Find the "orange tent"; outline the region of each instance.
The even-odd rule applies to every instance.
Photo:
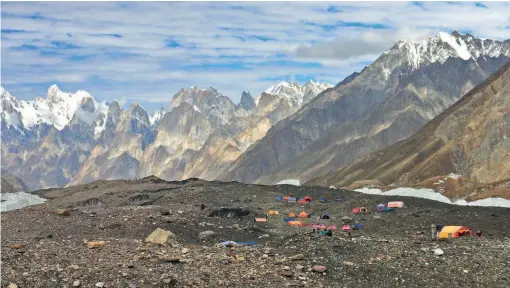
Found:
[[[296,217],[296,216],[293,212],[289,213],[288,217],[289,216],[290,217]]]
[[[460,236],[469,234],[469,236],[472,236],[472,232],[469,228],[462,226],[446,226],[442,228],[442,229],[439,233],[439,235],[438,235],[440,239],[454,238],[458,238]]]
[[[304,224],[300,221],[290,221],[286,223],[290,226],[301,226]]]
[[[304,212],[300,212],[302,213],[299,213],[298,217],[301,218],[308,218],[308,213]]]

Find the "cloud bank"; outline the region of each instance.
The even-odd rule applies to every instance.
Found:
[[[57,83],[62,89],[70,92],[80,89],[86,89],[99,100],[124,99],[137,102],[151,109],[167,105],[172,95],[180,89],[195,85],[201,87],[213,86],[238,103],[242,90],[250,90],[255,96],[278,81],[292,79],[303,82],[309,79],[335,84],[351,73],[361,69],[400,39],[414,40],[442,31],[456,30],[487,38],[510,39],[510,5],[506,3],[472,3],[405,2],[380,3],[268,2],[264,3],[248,2],[239,3],[211,2],[58,2],[6,2],[1,6],[1,27],[2,85],[16,97],[28,99],[45,94],[48,86]]]

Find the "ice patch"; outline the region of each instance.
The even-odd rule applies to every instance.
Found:
[[[285,185],[285,184],[289,185],[300,186],[300,180],[298,179],[287,179],[283,180],[277,183],[276,185]]]
[[[354,190],[354,191],[363,193],[368,194],[390,196],[402,196],[420,198],[427,199],[444,203],[457,205],[464,206],[473,206],[496,207],[503,207],[510,208],[510,201],[502,198],[488,198],[471,202],[468,202],[464,200],[451,201],[450,199],[439,193],[431,189],[399,188],[389,190],[385,192],[379,189],[369,188],[362,188]]]
[[[43,203],[47,200],[40,197],[29,193],[21,192],[15,193],[7,193],[1,194],[1,201],[2,199],[1,205],[0,212],[4,212],[12,210],[20,209],[24,207]]]
[[[461,177],[461,175],[452,173],[450,173],[450,174],[446,176],[446,178],[455,179],[457,179]]]

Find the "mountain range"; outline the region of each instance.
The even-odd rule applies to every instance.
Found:
[[[363,70],[352,74],[333,86],[310,81],[303,85],[291,82],[281,82],[255,97],[243,91],[240,103],[236,104],[213,88],[201,89],[194,87],[179,90],[171,99],[167,108],[160,109],[150,115],[139,105],[133,104],[125,111],[117,102],[99,103],[87,92],[81,90],[73,94],[61,92],[55,85],[49,88],[46,98],[37,98],[32,101],[19,101],[1,88],[2,168],[19,177],[32,189],[80,184],[100,179],[136,178],[154,175],[167,180],[176,180],[194,177],[210,180],[238,181],[248,183],[274,184],[284,179],[298,179],[303,183],[346,186],[358,180],[379,180],[387,184],[406,183],[423,180],[424,174],[419,177],[407,177],[408,181],[398,181],[402,176],[390,178],[379,177],[369,178],[373,174],[352,167],[367,155],[411,137],[437,116],[445,111],[475,87],[501,68],[510,58],[510,41],[483,39],[467,34],[442,32],[418,42],[399,41]],[[455,165],[455,169],[433,170],[425,175],[450,172],[473,178],[471,169]],[[489,143],[505,142],[506,133],[496,133]],[[492,181],[500,178],[481,176],[490,174],[480,172],[475,181]]]
[[[483,81],[500,68],[510,59],[510,40],[503,42],[477,38],[471,35],[454,32],[450,34],[441,33],[420,42],[400,41],[384,53],[373,63],[359,73],[355,73],[345,79],[331,89],[327,89],[301,108],[298,112],[273,126],[262,139],[250,147],[220,179],[254,183],[276,183],[285,179],[299,179],[301,183],[335,172],[338,168],[357,160],[365,155],[410,137],[432,119],[452,105],[475,86]]]
[[[49,87],[46,98],[38,97],[31,101],[18,100],[2,87],[0,94],[2,105],[1,117],[2,133],[2,167],[25,180],[29,189],[35,189],[79,184],[101,179],[121,179],[141,177],[152,175],[167,179],[177,179],[195,177],[213,180],[254,142],[263,137],[269,128],[282,119],[292,114],[330,85],[309,81],[303,85],[293,82],[280,82],[254,99],[249,92],[243,92],[240,103],[236,104],[212,87],[205,89],[194,87],[179,90],[171,99],[168,107],[157,110],[150,115],[140,105],[133,103],[126,111],[115,100],[111,103],[97,102],[88,92],[81,90],[74,93],[64,93],[55,85]]]

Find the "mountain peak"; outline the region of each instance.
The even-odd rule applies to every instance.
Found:
[[[476,61],[479,57],[497,57],[501,55],[510,56],[510,44],[506,42],[478,38],[468,33],[464,34],[457,31],[451,32],[440,32],[421,41],[416,41],[400,40],[391,48],[382,54],[384,56],[389,56],[393,59],[392,62],[405,63],[415,70],[422,65],[427,65],[435,62],[444,63],[449,58],[460,58],[464,60],[473,59]]]

